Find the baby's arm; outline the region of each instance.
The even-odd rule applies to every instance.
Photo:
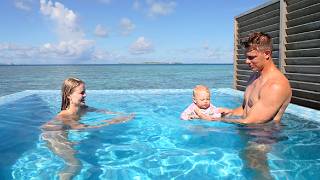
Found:
[[[209,115],[205,114],[201,112],[200,108],[196,107],[194,110],[194,111],[199,118],[204,120],[208,120],[209,121],[213,119],[214,118]]]
[[[192,104],[188,106],[181,114],[180,118],[183,120],[197,119],[199,118],[194,111],[194,109],[193,104]]]

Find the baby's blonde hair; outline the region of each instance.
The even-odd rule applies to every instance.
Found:
[[[194,89],[193,90],[193,97],[195,97],[196,93],[198,93],[200,91],[205,91],[209,93],[210,95],[210,91],[208,87],[204,85],[196,85]]]

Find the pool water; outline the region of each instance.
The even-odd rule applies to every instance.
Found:
[[[68,139],[76,152],[76,158],[80,160],[82,164],[81,170],[73,179],[218,179],[312,179],[320,176],[320,140],[319,117],[319,112],[296,106],[290,105],[280,124],[269,123],[264,125],[244,126],[219,122],[208,122],[199,120],[189,121],[183,121],[179,119],[180,114],[191,102],[192,90],[187,89],[177,90],[100,90],[87,92],[87,105],[102,109],[107,109],[120,112],[135,113],[135,118],[127,123],[117,124],[100,128],[80,131],[69,131]],[[0,98],[0,112],[1,126],[0,136],[1,140],[0,179],[58,179],[58,173],[65,166],[65,162],[48,148],[46,143],[41,137],[40,126],[51,119],[60,109],[60,91],[24,91]],[[228,88],[221,89],[212,89],[212,103],[216,106],[234,108],[242,102],[242,93]],[[87,124],[96,124],[102,120],[114,117],[114,115],[109,115],[92,112],[86,114],[80,121]],[[310,120],[310,112],[314,115]]]

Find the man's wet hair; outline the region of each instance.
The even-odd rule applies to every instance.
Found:
[[[241,40],[240,43],[245,49],[254,49],[259,51],[263,51],[268,50],[271,52],[272,52],[272,40],[271,36],[265,33],[261,32],[253,32],[255,33],[251,33],[248,37]]]

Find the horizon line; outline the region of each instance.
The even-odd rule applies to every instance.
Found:
[[[0,64],[0,66],[53,66],[70,65],[80,65],[78,66],[91,65],[93,66],[98,65],[233,65],[233,63],[112,63],[108,64]]]

